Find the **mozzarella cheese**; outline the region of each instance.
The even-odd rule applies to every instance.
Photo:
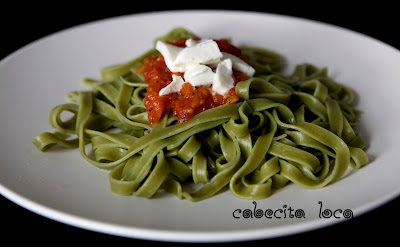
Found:
[[[175,65],[175,60],[177,56],[177,55],[184,49],[179,47],[165,43],[161,41],[158,41],[155,48],[163,55],[165,62],[168,68],[173,72],[183,72],[183,69],[176,66]]]
[[[173,74],[172,77],[173,78],[172,82],[165,87],[160,90],[159,93],[160,96],[165,95],[176,92],[180,92],[182,86],[185,82],[181,76],[178,76]]]
[[[184,74],[184,80],[190,82],[193,86],[197,86],[211,84],[213,83],[215,77],[215,73],[211,70],[211,68],[205,65],[198,65],[200,66],[196,66],[191,69],[187,70]]]
[[[226,59],[221,62],[217,66],[215,78],[212,87],[213,91],[222,95],[224,95],[227,91],[233,87],[234,87],[234,81],[232,77],[232,72],[233,74],[232,67],[232,62],[230,59]]]
[[[233,69],[245,73],[248,77],[252,77],[256,71],[252,67],[238,57],[231,54],[220,51],[218,45],[214,40],[208,39],[204,39],[197,41],[188,38],[185,43],[186,47],[182,48],[160,41],[156,42],[156,48],[163,56],[166,64],[171,72],[182,72],[184,79],[180,76],[172,75],[173,79],[171,83],[160,91],[158,95],[165,95],[176,92],[180,92],[182,86],[185,82],[189,82],[194,86],[212,84],[212,88],[214,92],[224,95],[228,90],[234,87],[234,81],[232,77]],[[211,69],[214,68],[215,72]]]
[[[178,54],[175,61],[175,65],[180,66],[191,65],[207,64],[219,62],[219,59],[223,56],[218,47],[217,43],[212,40],[205,40],[185,48]]]
[[[193,39],[190,38],[185,41],[185,45],[188,47],[190,47],[198,43],[199,42],[201,41],[196,41]]]
[[[254,73],[255,73],[255,69],[238,57],[234,55],[227,53],[223,52],[223,57],[220,59],[230,59],[232,62],[232,68],[235,70],[242,72],[248,76],[249,78],[253,77]]]

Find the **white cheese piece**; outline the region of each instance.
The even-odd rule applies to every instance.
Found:
[[[186,82],[190,82],[193,86],[197,86],[211,84],[213,83],[215,77],[215,73],[211,70],[211,68],[205,65],[198,65],[186,71],[184,75],[184,78]]]
[[[185,43],[186,47],[190,47],[195,45],[201,41],[196,41],[193,39],[190,38],[186,40]]]
[[[156,46],[155,48],[163,55],[165,62],[167,66],[171,72],[184,72],[184,68],[177,66],[175,66],[175,62],[176,58],[178,55],[184,48],[179,47],[172,45],[166,43],[161,41],[157,41]]]
[[[165,87],[160,90],[159,93],[160,96],[165,95],[172,93],[180,92],[182,86],[185,82],[181,76],[178,76],[173,74],[172,77],[173,78],[172,82]]]
[[[223,56],[221,60],[226,59],[230,59],[232,62],[232,68],[235,70],[242,72],[248,76],[249,78],[253,77],[254,73],[255,73],[255,69],[248,64],[244,61],[238,57],[234,55],[228,53],[222,52]]]
[[[217,66],[215,78],[212,87],[213,91],[222,95],[224,95],[227,91],[233,87],[234,87],[234,81],[232,77],[232,63],[231,59],[226,59],[221,62]]]
[[[177,56],[175,62],[175,66],[180,66],[195,65],[202,64],[217,63],[223,55],[222,55],[216,42],[210,39],[202,41],[192,46],[184,48]]]

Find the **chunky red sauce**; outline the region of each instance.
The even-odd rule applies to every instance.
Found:
[[[173,93],[159,97],[159,91],[168,85],[172,80],[172,74],[175,74],[183,77],[183,73],[172,73],[168,68],[165,63],[163,56],[160,55],[155,57],[149,57],[145,59],[145,63],[137,70],[137,73],[143,73],[145,79],[148,84],[147,93],[145,99],[145,106],[148,112],[148,116],[151,128],[158,123],[163,116],[171,112],[179,118],[179,123],[185,122],[189,120],[199,113],[211,108],[222,105],[235,103],[239,99],[235,92],[235,88],[233,88],[223,95],[212,92],[211,85],[193,87],[190,83],[185,83],[179,93]],[[245,57],[241,54],[240,49],[231,44],[226,40],[222,39],[220,40],[215,40],[218,45],[221,52],[225,52],[239,57],[245,61],[247,61]],[[249,78],[243,73],[238,71],[234,71],[232,76],[236,84],[239,81],[247,80]],[[171,44],[181,47],[185,47],[185,42],[188,38],[183,38]]]

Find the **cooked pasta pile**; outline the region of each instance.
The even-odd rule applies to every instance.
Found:
[[[131,195],[151,198],[158,192],[167,191],[174,194],[179,198],[194,201],[204,200],[228,189],[239,198],[254,200],[269,197],[273,191],[291,182],[309,189],[321,188],[341,178],[349,167],[359,168],[368,163],[368,158],[364,150],[365,145],[360,136],[354,129],[359,112],[352,106],[353,96],[351,90],[328,77],[327,69],[321,69],[309,64],[298,65],[290,76],[280,74],[281,58],[278,54],[261,48],[241,47],[242,53],[256,71],[255,76],[236,85],[236,93],[240,99],[237,103],[219,106],[200,113],[187,122],[179,123],[177,117],[166,115],[154,127],[150,127],[144,102],[147,86],[142,74],[135,74],[146,57],[158,55],[158,51],[154,49],[127,63],[106,68],[101,71],[102,80],[84,79],[83,83],[92,89],[88,91],[72,92],[67,95],[71,102],[57,106],[50,112],[50,125],[56,132],[45,132],[35,137],[33,142],[39,150],[44,151],[55,144],[70,148],[78,148],[82,157],[96,167],[110,170],[109,177],[112,192],[122,195]],[[196,37],[190,32],[181,28],[176,28],[158,40],[175,41],[183,37]],[[66,121],[60,116],[64,112],[72,112],[72,117]],[[87,151],[87,144],[91,144],[91,151]]]

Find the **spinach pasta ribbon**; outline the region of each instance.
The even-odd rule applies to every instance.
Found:
[[[357,119],[360,112],[353,107],[353,95],[350,89],[328,77],[328,71],[309,64],[298,65],[289,77],[279,73],[281,58],[277,53],[260,48],[242,47],[242,53],[256,70],[256,76],[236,84],[236,93],[240,99],[237,103],[219,106],[200,113],[187,122],[179,123],[177,118],[166,114],[159,123],[151,129],[144,101],[148,87],[142,75],[134,73],[146,57],[158,55],[157,51],[153,49],[127,63],[108,67],[101,71],[102,80],[84,79],[83,83],[90,90],[70,93],[66,96],[71,102],[54,107],[49,115],[50,126],[56,130],[52,133],[45,132],[35,137],[33,143],[42,152],[57,144],[67,148],[77,148],[86,161],[99,168],[108,170],[111,191],[120,195],[130,195],[151,198],[164,191],[170,192],[180,199],[200,201],[229,190],[238,198],[253,200],[267,198],[276,190],[291,182],[309,189],[321,188],[343,177],[349,167],[360,168],[369,162],[364,150],[366,146],[359,134],[355,130]],[[158,40],[175,41],[183,37],[197,37],[183,28],[176,28]],[[66,120],[61,115],[66,112],[73,116]],[[91,150],[86,149],[91,144]]]

